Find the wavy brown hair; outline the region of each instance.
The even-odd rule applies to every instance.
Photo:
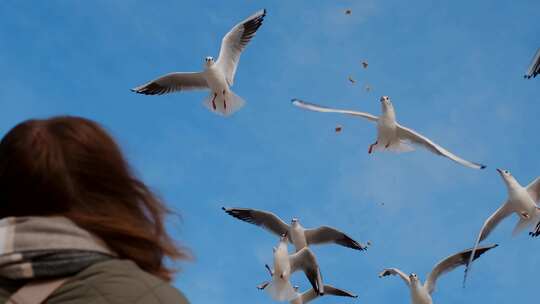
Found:
[[[170,213],[166,207],[146,185],[134,176],[115,141],[104,129],[94,122],[84,118],[64,116],[41,120],[29,120],[21,123],[8,132],[0,143],[0,218],[11,216],[35,216],[62,215],[69,218],[81,227],[100,237],[119,257],[132,260],[142,269],[170,282],[175,271],[164,264],[166,259],[174,260],[188,258],[187,251],[175,243],[165,230],[164,223],[166,215]]]

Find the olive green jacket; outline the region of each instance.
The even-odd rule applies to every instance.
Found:
[[[154,304],[188,304],[187,299],[177,290],[166,282],[142,270],[132,261],[126,260],[111,259],[106,261],[97,263],[87,268],[71,278],[51,295],[45,303],[50,304]],[[21,282],[4,280],[0,279],[0,303],[5,303],[12,293],[22,286]]]

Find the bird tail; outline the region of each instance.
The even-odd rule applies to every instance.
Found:
[[[401,153],[414,151],[414,147],[408,143],[404,141],[398,141],[394,143],[393,143],[387,147],[384,145],[379,143],[375,146],[374,147],[375,150],[385,151],[390,151],[396,153]]]
[[[265,290],[274,300],[279,301],[290,301],[298,297],[298,294],[289,281],[278,278],[273,278],[272,282],[269,283],[265,289]]]
[[[245,102],[242,98],[231,91],[226,91],[226,94],[217,94],[217,97],[212,91],[209,95],[203,102],[203,105],[211,111],[219,115],[228,116],[234,113],[244,106]]]

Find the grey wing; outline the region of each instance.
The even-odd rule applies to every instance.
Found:
[[[320,112],[331,113],[335,113],[346,114],[364,118],[370,121],[374,122],[378,121],[378,117],[374,115],[368,113],[349,110],[337,109],[322,106],[318,105],[298,99],[292,99],[292,104],[298,107],[313,111]]]
[[[475,249],[474,248],[468,249],[448,257],[444,259],[435,266],[429,275],[425,283],[426,288],[430,294],[434,291],[437,279],[442,275],[449,272],[462,265],[466,265],[480,257],[484,253],[498,246],[497,243],[493,245],[485,246],[481,246]]]
[[[331,285],[324,285],[325,296],[326,295],[331,295],[344,297],[348,297],[357,298],[358,296],[348,291],[337,288]]]
[[[540,177],[538,177],[531,183],[526,187],[528,193],[531,197],[536,204],[539,201],[540,197]]]
[[[222,209],[228,214],[236,218],[241,220],[261,227],[279,236],[280,236],[288,232],[289,226],[273,213],[260,210],[243,208],[227,208],[223,207]]]
[[[400,270],[396,268],[386,268],[388,269],[384,269],[379,275],[380,278],[391,275],[397,275],[405,282],[407,286],[410,286],[411,283],[409,277],[404,273]]]
[[[255,35],[256,32],[261,25],[266,14],[266,10],[260,10],[235,26],[226,34],[222,40],[219,56],[216,64],[224,73],[229,86],[233,85],[236,69],[242,52],[250,41]]]
[[[483,169],[487,167],[484,165],[465,160],[459,157],[440,146],[432,141],[426,137],[411,129],[405,127],[397,123],[398,131],[398,137],[403,140],[406,140],[414,144],[420,145],[432,152],[438,155],[446,157],[462,165],[475,169]]]
[[[473,248],[473,253],[478,248],[480,242],[487,238],[487,237],[493,230],[503,219],[507,217],[513,212],[511,208],[508,203],[505,203],[490,216],[484,223],[480,231],[476,241]],[[463,284],[465,285],[466,280],[469,272],[470,272],[472,259],[471,258],[469,262],[466,266],[464,274]]]
[[[208,86],[204,72],[192,72],[184,73],[179,72],[175,73],[171,73],[151,81],[145,84],[132,89],[132,91],[140,94],[151,95],[160,95],[180,91],[192,90],[207,89]]]
[[[363,251],[367,249],[367,246],[361,244],[354,240],[344,233],[334,228],[326,226],[322,226],[314,229],[306,229],[304,233],[308,244],[315,244],[334,243],[350,248]]]
[[[299,270],[303,270],[310,283],[317,294],[324,294],[324,288],[322,282],[322,278],[318,264],[315,256],[309,248],[305,247],[299,251],[289,256],[291,269],[291,274]]]
[[[536,53],[529,67],[525,76],[525,78],[533,78],[540,74],[540,48],[539,48]]]

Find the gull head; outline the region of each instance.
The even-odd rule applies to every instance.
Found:
[[[509,170],[496,168],[497,171],[503,179],[506,185],[509,186],[517,184],[517,182]]]
[[[410,281],[414,283],[419,281],[418,277],[415,273],[411,273],[409,276]]]
[[[205,58],[205,65],[208,67],[213,65],[214,63],[215,62],[213,57],[209,56],[208,56],[206,57]]]
[[[292,218],[291,223],[292,226],[295,227],[299,224],[299,219],[295,217],[296,218]]]
[[[393,105],[391,101],[389,96],[382,96],[380,99],[380,100],[382,107],[383,112],[389,110],[389,109],[393,109]]]

